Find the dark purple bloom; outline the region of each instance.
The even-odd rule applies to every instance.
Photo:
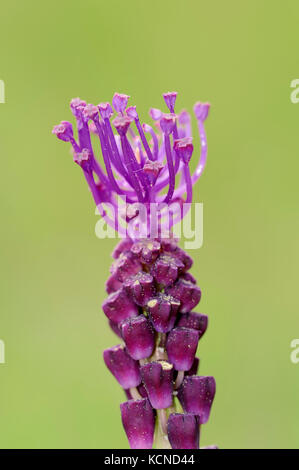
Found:
[[[203,336],[207,328],[208,324],[208,316],[200,313],[192,312],[188,312],[190,313],[182,314],[178,321],[177,326],[195,329],[199,332],[199,339]]]
[[[121,332],[127,348],[127,350],[131,357],[137,360],[147,358],[151,356],[153,352],[155,344],[155,334],[152,325],[148,319],[143,315],[139,315],[139,316],[131,318],[125,321],[121,325]]]
[[[187,376],[178,391],[178,397],[185,412],[192,413],[200,416],[200,423],[204,424],[208,421],[212,404],[213,402],[216,390],[216,385],[214,377],[210,376]]]
[[[178,300],[171,296],[163,293],[159,293],[156,297],[150,300],[147,304],[147,309],[149,313],[151,320],[155,330],[161,333],[166,333],[172,329],[175,323],[177,314],[180,304]]]
[[[142,269],[141,265],[137,259],[130,252],[126,252],[120,254],[118,258],[113,262],[111,269],[111,274],[115,276],[115,278],[121,282],[125,281],[129,277],[133,275],[138,273]]]
[[[107,297],[104,301],[102,305],[103,310],[105,314],[110,320],[116,324],[118,324],[122,321],[128,318],[135,316],[139,314],[138,306],[129,298],[127,294],[123,289],[119,289],[118,291],[114,292]]]
[[[104,361],[107,367],[114,376],[119,383],[124,389],[128,389],[136,387],[140,384],[141,380],[139,365],[137,361],[136,361],[129,355],[124,347],[120,345],[116,346],[105,350],[103,354]]]
[[[196,307],[199,302],[201,298],[201,291],[199,287],[191,282],[183,279],[179,279],[175,284],[167,289],[167,293],[180,300],[181,303],[180,310],[181,313],[185,313],[189,312]]]
[[[151,272],[157,282],[162,285],[166,287],[171,285],[175,282],[178,277],[179,273],[184,269],[184,265],[182,261],[175,257],[165,254],[160,256],[155,262],[151,270]]]
[[[113,251],[112,256],[115,259],[119,258],[120,255],[125,252],[130,250],[131,246],[132,246],[133,242],[131,239],[125,238],[126,239],[122,239],[116,246]]]
[[[173,365],[165,361],[161,361],[159,362],[151,362],[146,364],[141,367],[141,374],[142,380],[145,386],[149,399],[153,408],[158,409],[162,409],[170,407],[172,405],[173,397]]]
[[[198,372],[200,361],[200,359],[196,357],[195,356],[193,363],[191,367],[188,371],[185,371],[185,376],[187,376],[196,375]]]
[[[168,437],[171,445],[173,449],[199,449],[199,418],[196,416],[188,413],[182,414],[178,413],[174,413],[169,416],[167,425],[168,433]]]
[[[175,370],[187,371],[191,368],[193,364],[198,343],[198,337],[199,335],[197,331],[189,328],[177,327],[169,332],[167,339],[166,348],[168,356],[170,361],[174,366]]]
[[[192,139],[191,137],[185,137],[180,139],[176,139],[174,142],[174,149],[183,162],[187,164],[189,163],[193,152],[193,148]]]
[[[147,398],[139,400],[130,400],[120,405],[122,421],[131,449],[151,449],[153,444],[155,422],[155,418],[153,410]]]
[[[145,239],[144,240],[136,241],[130,248],[132,253],[138,257],[138,259],[141,263],[150,264],[157,258],[160,252],[161,245],[159,241],[155,240]]]
[[[153,277],[149,274],[143,271],[140,271],[135,275],[126,279],[124,282],[124,286],[129,296],[133,298],[135,303],[140,306],[145,306],[150,299],[155,295],[155,289]]]

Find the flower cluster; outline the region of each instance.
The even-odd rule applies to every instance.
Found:
[[[201,154],[195,171],[191,176],[189,164],[193,151],[190,114],[186,111],[175,114],[176,92],[164,93],[164,99],[169,111],[167,115],[156,109],[149,110],[154,125],[141,124],[135,106],[127,107],[129,96],[116,93],[111,103],[103,103],[96,106],[88,104],[78,98],[71,101],[71,109],[77,121],[78,141],[74,138],[72,124],[64,120],[52,130],[58,138],[71,143],[74,160],[81,168],[100,213],[109,225],[120,232],[123,239],[116,247],[113,253],[114,260],[106,284],[107,297],[102,306],[111,328],[121,338],[122,343],[104,351],[103,357],[106,365],[126,393],[127,401],[120,405],[122,421],[131,448],[149,448],[153,446],[177,449],[199,449],[200,426],[208,421],[216,387],[213,376],[197,376],[199,361],[196,355],[199,340],[205,333],[208,323],[208,316],[193,311],[201,299],[201,291],[194,278],[189,272],[193,262],[190,256],[179,247],[176,239],[172,236],[165,237],[173,225],[185,215],[184,204],[192,202],[192,187],[201,175],[206,161],[207,147],[204,123],[209,111],[209,104],[196,103],[194,110],[198,124],[201,144]],[[146,223],[152,216],[150,206],[153,202],[160,208],[178,202],[167,225],[160,224],[155,236],[148,229],[143,238],[136,236],[134,230],[128,235],[121,225],[119,219],[111,219],[105,209],[105,204],[117,205],[117,197],[121,198],[125,206],[121,216],[125,221]],[[105,170],[95,157],[92,145],[91,132],[99,138]],[[143,204],[146,213],[140,218],[140,208],[135,204]],[[112,123],[118,134],[114,133],[110,122],[115,110],[116,114]],[[134,121],[136,130],[130,127]]]

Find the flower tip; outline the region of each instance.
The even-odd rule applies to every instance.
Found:
[[[176,117],[174,114],[163,114],[160,120],[160,126],[163,132],[167,135],[169,135],[172,131],[174,129]]]
[[[174,108],[177,96],[177,92],[169,92],[163,94],[164,102],[165,100],[166,105],[171,113],[174,113]]]
[[[125,135],[132,121],[132,120],[130,117],[126,116],[118,116],[112,122],[117,131],[120,135]]]
[[[136,106],[131,106],[127,108],[126,111],[127,116],[133,119],[138,119],[138,114],[136,110]]]
[[[185,138],[177,139],[174,142],[174,149],[177,153],[179,157],[183,160],[183,162],[188,164],[190,161],[193,151],[192,137],[186,137]]]
[[[116,112],[124,113],[123,112],[127,105],[130,96],[124,94],[116,93],[115,93],[112,100],[112,105],[114,108]]]
[[[73,130],[72,125],[70,122],[66,121],[61,121],[61,123],[57,125],[54,126],[52,132],[55,135],[61,140],[66,141],[70,141],[73,136]]]
[[[210,105],[209,103],[205,103],[197,102],[194,106],[194,112],[196,116],[196,117],[199,121],[204,122],[208,116],[210,107]]]
[[[88,119],[94,120],[98,115],[98,108],[92,104],[88,104],[84,107],[83,111],[83,115],[86,120],[90,120]]]
[[[91,157],[92,157],[91,153],[88,149],[84,149],[80,152],[74,152],[74,162],[78,164],[82,169],[86,171],[90,171],[91,169]]]
[[[107,103],[101,103],[97,106],[99,110],[100,114],[102,118],[103,119],[108,118],[109,120],[112,114],[113,114],[113,110],[109,102],[105,102]]]
[[[151,118],[155,121],[157,121],[161,119],[162,115],[163,114],[161,110],[156,108],[150,108],[149,114]]]

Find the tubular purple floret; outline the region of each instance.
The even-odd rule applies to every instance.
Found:
[[[177,96],[177,92],[170,92],[163,94],[163,97],[166,104],[170,112],[170,113],[174,113],[174,109]]]
[[[190,161],[192,156],[193,150],[194,149],[192,141],[192,137],[186,137],[184,138],[176,139],[174,142],[174,149],[177,153],[181,160],[187,165]]]
[[[128,101],[130,97],[130,96],[124,94],[116,93],[115,93],[112,100],[112,105],[114,108],[116,112],[123,114],[124,111],[127,106]]]
[[[159,121],[161,118],[163,114],[163,113],[160,109],[154,108],[150,108],[149,114],[151,118],[155,121]]]
[[[207,118],[209,113],[210,105],[209,103],[205,103],[197,102],[194,106],[194,112],[196,116],[196,118],[202,122],[204,122]]]
[[[110,118],[113,114],[113,110],[109,102],[105,102],[107,103],[101,103],[97,106],[99,110],[101,116],[103,120],[106,119],[110,119]]]

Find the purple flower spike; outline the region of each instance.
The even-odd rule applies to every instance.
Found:
[[[151,449],[153,445],[155,418],[153,410],[148,399],[145,398],[140,400],[130,400],[120,405],[122,421],[131,449]]]
[[[209,111],[210,105],[209,103],[205,103],[197,102],[194,106],[194,112],[196,116],[196,117],[199,121],[203,122],[207,119]]]
[[[147,304],[147,309],[149,313],[152,323],[156,331],[162,333],[166,333],[170,331],[173,327],[175,323],[176,317],[180,304],[178,300],[164,293],[159,293],[156,297],[150,300]]]
[[[175,115],[168,114],[164,114],[161,118],[160,122],[160,126],[163,132],[167,135],[168,135],[173,131],[175,124]]]
[[[115,292],[110,294],[104,301],[102,305],[103,310],[106,316],[113,322],[117,324],[126,319],[135,316],[139,313],[137,305],[131,300],[123,289],[119,289],[119,290]]]
[[[187,164],[189,163],[193,152],[193,148],[192,139],[191,137],[186,137],[184,138],[178,139],[174,141],[174,150],[175,150],[177,154],[184,163]]]
[[[169,332],[167,339],[166,348],[169,360],[173,364],[175,369],[181,371],[187,371],[191,368],[194,361],[196,351],[198,343],[198,337],[199,335],[197,331],[189,328],[178,327]]]
[[[150,401],[153,408],[158,409],[164,409],[169,407],[172,405],[173,397],[173,365],[165,361],[161,361],[159,362],[153,362],[145,364],[141,368],[141,374],[142,380],[145,386]]]
[[[200,423],[204,424],[208,421],[212,404],[213,402],[216,390],[216,385],[214,377],[210,376],[186,376],[178,391],[178,397],[185,412],[192,413],[200,416]]]
[[[194,312],[189,312],[191,313],[182,314],[178,322],[177,326],[195,329],[199,332],[199,339],[203,336],[207,328],[208,324],[208,316],[203,314]]]
[[[174,113],[174,109],[177,96],[177,92],[170,92],[163,94],[163,97],[166,104],[168,108],[171,113]]]
[[[73,128],[71,123],[66,121],[60,121],[62,122],[58,125],[54,126],[52,133],[56,135],[60,140],[67,142],[72,140],[73,138]]]
[[[99,111],[101,116],[103,120],[106,119],[110,119],[110,118],[113,114],[113,110],[109,102],[105,102],[107,103],[100,103],[98,106]]]
[[[131,318],[123,322],[121,326],[121,330],[122,336],[125,342],[128,352],[133,359],[138,360],[150,357],[153,352],[155,344],[155,335],[154,330],[150,322],[144,315],[141,315],[136,317]]]
[[[166,287],[174,283],[178,277],[180,273],[185,267],[182,261],[175,257],[166,254],[160,256],[155,262],[151,270],[151,273],[154,277],[157,282],[162,285]]]
[[[116,112],[118,112],[123,113],[127,105],[130,96],[123,94],[115,93],[112,100],[112,104]]]
[[[131,277],[127,278],[124,282],[124,286],[129,296],[131,296],[137,305],[141,306],[145,306],[150,299],[155,295],[155,290],[153,277],[149,274],[142,271]]]
[[[127,352],[123,346],[117,344],[117,346],[104,350],[103,356],[105,364],[112,374],[120,384],[122,388],[127,389],[134,388],[138,386],[141,382],[141,378],[140,374],[139,363],[132,358]]]
[[[110,271],[118,280],[122,282],[127,279],[127,278],[136,274],[143,269],[138,260],[129,252],[124,252],[126,253],[122,253],[112,265]]]
[[[192,310],[199,302],[201,298],[201,292],[200,288],[193,283],[189,281],[183,279],[179,279],[175,285],[167,289],[167,293],[168,293],[181,301],[180,313],[186,313]]]
[[[167,425],[168,435],[169,441],[173,449],[199,449],[199,419],[196,415],[188,414],[172,413],[169,417]]]

